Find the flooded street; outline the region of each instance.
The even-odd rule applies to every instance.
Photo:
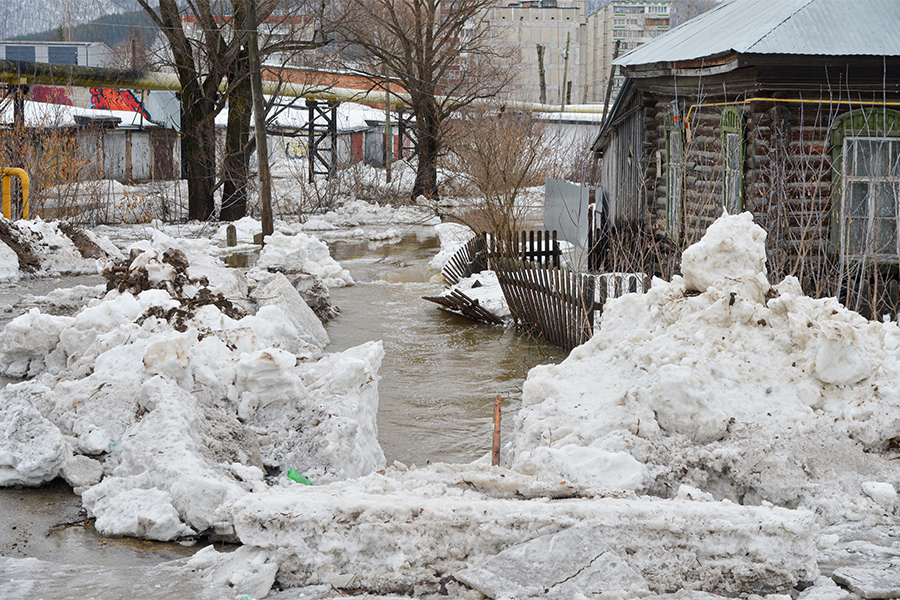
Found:
[[[437,295],[444,289],[437,272],[427,267],[429,261],[438,251],[438,242],[430,228],[408,232],[397,244],[353,243],[339,242],[332,244],[332,253],[358,282],[354,286],[332,290],[332,300],[342,313],[326,326],[332,342],[327,350],[338,351],[372,340],[383,340],[385,353],[379,385],[379,439],[389,464],[393,461],[421,465],[430,462],[470,462],[490,451],[493,405],[497,393],[504,399],[504,431],[510,431],[513,413],[521,403],[521,385],[528,370],[535,365],[563,360],[564,352],[504,328],[486,326],[443,311],[421,297]]]
[[[357,285],[331,290],[332,300],[342,313],[326,325],[331,341],[328,352],[336,352],[373,340],[384,340],[385,356],[380,372],[379,440],[388,460],[421,465],[431,462],[471,462],[490,451],[493,403],[497,393],[503,396],[505,434],[512,428],[512,418],[521,401],[521,384],[528,370],[537,364],[560,361],[565,354],[510,330],[478,324],[443,311],[421,297],[440,294],[443,287],[437,272],[427,265],[440,248],[432,227],[410,228],[398,242],[336,241],[329,244],[333,255],[353,275]],[[37,489],[14,487],[0,489],[0,557],[46,560],[29,577],[54,577],[71,582],[66,565],[80,565],[85,576],[96,569],[105,589],[130,588],[136,567],[149,569],[168,560],[191,557],[202,545],[189,546],[99,536],[81,506],[81,501],[61,479]],[[27,296],[43,296],[58,288],[93,287],[105,283],[99,275],[29,280],[0,286],[0,327],[32,306]],[[68,597],[54,588],[42,588],[47,600]],[[67,307],[40,307],[43,312],[65,312]],[[82,590],[103,594],[88,583]]]

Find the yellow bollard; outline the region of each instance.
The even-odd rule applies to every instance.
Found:
[[[8,219],[12,219],[11,208],[11,176],[18,176],[20,180],[22,188],[22,202],[23,210],[22,219],[28,219],[29,213],[28,195],[30,183],[30,178],[24,169],[18,168],[5,168],[0,168],[0,178],[2,178],[2,212],[4,217]]]

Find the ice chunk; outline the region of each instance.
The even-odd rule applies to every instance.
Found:
[[[99,496],[91,505],[91,509],[97,516],[94,527],[103,535],[130,536],[160,541],[168,541],[194,534],[193,530],[181,522],[178,510],[174,507],[171,495],[164,491],[154,488],[146,489],[132,488],[111,496]]]
[[[0,241],[0,280],[5,282],[18,281],[21,276],[19,269],[19,263],[18,256],[9,246]]]
[[[61,332],[75,322],[72,317],[55,316],[42,314],[36,307],[14,319],[0,333],[0,372],[8,376],[17,377],[33,376],[45,368],[45,357],[53,351],[59,343]]]
[[[75,493],[79,493],[88,487],[97,484],[101,480],[103,473],[103,469],[102,464],[98,461],[83,455],[76,455],[68,458],[64,468],[62,470],[61,475],[69,485],[73,487]]]
[[[271,236],[267,236],[257,264],[259,268],[272,270],[305,272],[320,277],[327,287],[339,287],[353,284],[353,279],[349,272],[344,269],[331,257],[327,246],[316,238],[302,233],[291,236],[287,236],[279,232],[275,232]]]
[[[272,588],[278,568],[278,562],[271,557],[269,552],[262,549],[243,546],[230,553],[218,553],[211,545],[197,552],[186,564],[200,572],[204,580],[218,587],[226,587],[235,591],[234,597],[242,597],[246,594],[252,598],[265,598]]]
[[[765,231],[753,222],[753,214],[746,212],[739,215],[722,217],[714,222],[708,229],[701,240],[683,251],[681,268],[686,288],[703,292],[712,287],[727,291],[740,290],[748,298],[760,302],[770,287],[766,277],[766,266]]]
[[[298,336],[306,342],[323,350],[329,344],[329,338],[320,320],[302,298],[299,293],[283,274],[278,273],[268,282],[255,290],[252,295],[260,307],[276,306],[282,309],[282,314],[273,316],[282,320],[286,318],[296,328]],[[264,311],[260,311],[259,318],[273,314]]]
[[[883,599],[900,597],[900,571],[898,571],[896,563],[888,563],[880,565],[871,565],[856,567],[847,567],[836,570],[833,576],[838,583],[844,585],[864,599]]]
[[[649,591],[645,579],[608,545],[605,534],[598,529],[586,526],[575,526],[557,533],[545,535],[512,547],[469,568],[456,573],[456,578],[492,598],[545,598],[549,600],[569,600],[575,598],[589,598],[600,592],[622,591],[631,596],[648,595]]]
[[[889,483],[883,482],[866,481],[862,483],[862,488],[864,492],[878,504],[888,511],[892,511],[897,504],[898,494],[893,485]]]
[[[66,446],[61,433],[55,425],[43,417],[27,399],[16,396],[7,389],[0,393],[0,486],[21,485],[34,486],[42,484],[55,478],[66,463]]]
[[[426,469],[400,471],[389,468],[385,473],[325,486],[293,486],[284,490],[244,496],[230,508],[240,540],[245,544],[284,551],[281,571],[291,587],[329,582],[339,575],[356,575],[351,586],[368,589],[397,590],[438,573],[450,573],[479,564],[507,548],[581,524],[612,547],[654,592],[681,589],[688,581],[693,588],[739,591],[782,591],[818,576],[815,542],[818,532],[812,513],[768,507],[739,506],[731,503],[628,498],[534,499],[499,498],[468,485],[479,471],[491,467],[437,465]],[[571,546],[562,543],[554,549],[567,557]],[[546,561],[564,561],[564,556],[545,556]]]

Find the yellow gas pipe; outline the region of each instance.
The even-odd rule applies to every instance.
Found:
[[[29,215],[28,192],[29,192],[30,178],[24,169],[18,168],[5,168],[0,168],[0,178],[2,178],[2,212],[4,217],[8,219],[12,219],[11,204],[11,176],[18,176],[20,180],[22,188],[22,203],[23,209],[22,218],[27,219]]]

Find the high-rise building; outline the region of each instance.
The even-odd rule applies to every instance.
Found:
[[[488,10],[484,20],[490,27],[495,43],[499,48],[517,53],[515,57],[516,81],[507,94],[510,99],[531,102],[541,102],[541,62],[543,66],[545,102],[557,104],[562,102],[565,77],[565,89],[572,88],[571,100],[578,102],[577,91],[583,86],[579,70],[581,46],[580,34],[584,19],[583,4],[558,2],[554,0],[527,0],[496,6]],[[539,56],[539,44],[542,48]]]
[[[541,70],[543,75],[545,93],[543,101],[552,104],[562,104],[565,90],[567,104],[602,103],[605,98],[616,41],[621,55],[669,29],[672,10],[669,1],[626,0],[601,2],[597,11],[585,17],[584,4],[558,2],[554,0],[525,0],[496,6],[487,11],[483,21],[489,25],[498,47],[516,52],[516,83],[506,95],[511,99],[532,102],[542,101],[541,86]],[[621,77],[615,77],[612,91],[613,99],[621,84]]]
[[[581,53],[586,79],[584,101],[590,103],[603,102],[606,96],[616,44],[619,43],[619,55],[622,55],[661,34],[669,30],[672,16],[672,5],[669,1],[621,0],[607,3],[586,19]],[[615,97],[625,79],[617,75],[613,78],[611,98]]]

